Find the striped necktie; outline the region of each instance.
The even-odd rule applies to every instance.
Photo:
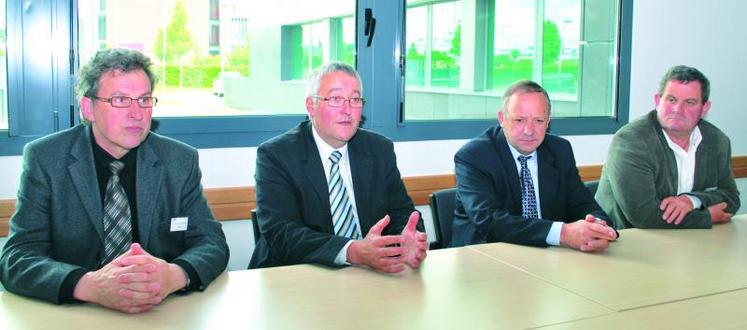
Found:
[[[131,216],[129,202],[120,181],[119,174],[124,167],[123,163],[119,161],[112,161],[109,166],[112,174],[107,183],[104,204],[104,219],[105,257],[101,262],[102,266],[107,264],[120,255],[127,251],[132,240]]]
[[[332,163],[328,182],[330,199],[330,205],[335,235],[342,236],[354,239],[360,239],[361,235],[355,217],[345,186],[340,173],[339,162],[342,156],[340,152],[336,150],[330,155],[329,159]]]
[[[537,205],[533,182],[530,170],[528,168],[527,161],[533,156],[522,156],[517,157],[521,165],[521,172],[520,174],[522,198],[522,217],[529,219],[534,219],[538,218]]]

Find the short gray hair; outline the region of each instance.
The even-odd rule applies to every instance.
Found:
[[[530,80],[520,80],[507,87],[503,95],[503,104],[501,110],[505,116],[507,113],[507,107],[510,97],[515,94],[520,93],[542,93],[546,100],[548,107],[548,116],[550,115],[551,105],[550,99],[548,93],[542,86],[535,82]]]
[[[362,84],[361,79],[355,68],[348,64],[341,62],[330,62],[320,67],[309,75],[307,83],[307,96],[313,96],[318,94],[320,88],[321,80],[326,76],[334,72],[341,72],[352,77],[355,77],[362,89]],[[316,104],[316,99],[314,99],[314,103]]]
[[[677,81],[681,83],[686,84],[692,81],[696,81],[700,83],[702,96],[702,103],[709,101],[710,88],[710,84],[709,80],[702,72],[695,68],[683,65],[678,65],[669,69],[662,78],[659,88],[658,94],[660,95],[664,92],[667,82],[672,81]]]
[[[97,96],[101,76],[105,73],[112,71],[117,71],[125,73],[141,69],[145,72],[150,82],[152,92],[155,86],[157,79],[151,68],[152,64],[151,60],[146,56],[140,52],[135,50],[119,48],[98,51],[92,59],[80,69],[76,90],[78,97],[88,97]]]

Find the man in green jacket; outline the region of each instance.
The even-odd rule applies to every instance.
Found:
[[[685,66],[675,66],[666,73],[654,98],[656,109],[621,128],[615,135],[610,146],[596,198],[601,207],[612,218],[617,229],[632,228],[709,228],[714,224],[728,222],[740,206],[739,195],[733,175],[731,164],[731,147],[729,137],[704,118],[710,108],[709,95],[710,89],[709,80],[697,69]]]

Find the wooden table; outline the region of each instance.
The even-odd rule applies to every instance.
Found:
[[[582,253],[566,248],[537,248],[500,243],[477,245],[468,247],[505,264],[514,266],[542,280],[583,296],[613,310],[620,311],[726,292],[747,287],[747,215],[740,215],[728,224],[718,225],[709,230],[653,230],[629,229],[621,231],[619,241],[613,242],[605,253]]]
[[[499,243],[432,251],[420,270],[387,275],[356,267],[333,269],[312,265],[304,265],[224,273],[203,292],[171,297],[151,311],[140,315],[127,315],[93,305],[54,305],[8,293],[0,293],[0,329],[219,329],[230,328],[315,329],[508,329],[542,327],[572,329],[747,327],[747,255],[747,214],[727,224],[709,230],[623,230],[620,238],[606,253],[588,254],[561,247],[537,248]]]
[[[409,271],[396,275],[386,275],[359,268],[332,269],[311,265],[270,268],[261,270],[229,272],[219,277],[205,292],[171,297],[152,311],[139,315],[128,315],[91,305],[57,306],[7,293],[0,295],[0,329],[52,328],[151,329],[166,328],[189,329],[257,328],[288,329],[354,329],[522,328],[535,327],[589,318],[612,313],[609,309],[467,248],[430,251],[427,261],[419,271]]]

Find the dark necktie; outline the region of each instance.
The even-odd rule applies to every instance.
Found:
[[[104,204],[104,219],[105,257],[101,263],[102,266],[107,264],[120,255],[127,251],[132,240],[131,216],[129,202],[119,179],[119,174],[124,167],[123,163],[119,161],[112,161],[109,166],[112,174],[107,183]]]
[[[332,163],[330,171],[328,186],[329,186],[330,204],[331,211],[334,227],[334,231],[336,235],[356,239],[361,239],[360,231],[357,227],[357,223],[355,217],[345,186],[340,173],[339,162],[342,156],[340,152],[336,150],[332,152],[329,158]]]
[[[529,219],[534,219],[538,218],[537,206],[532,177],[527,165],[527,161],[533,156],[522,156],[517,157],[521,165],[521,172],[520,174],[522,198],[522,217]]]

